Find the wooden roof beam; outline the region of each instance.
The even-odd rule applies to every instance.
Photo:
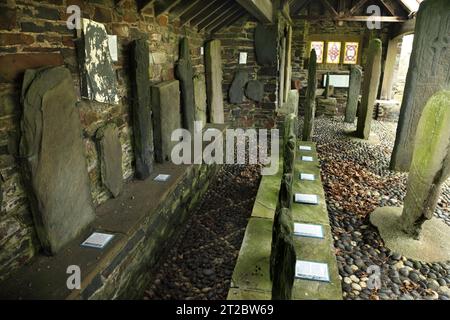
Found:
[[[326,0],[320,0],[321,4],[322,3],[326,10],[327,10],[335,17],[337,17],[339,14],[338,13],[332,5]]]
[[[157,17],[168,12],[181,2],[183,0],[159,0],[154,4],[155,16]]]
[[[191,22],[194,18],[198,17],[201,13],[216,5],[220,4],[223,0],[204,0],[200,2],[190,10],[184,14],[180,17],[181,22],[181,26],[183,26]]]
[[[223,21],[219,24],[215,26],[214,25],[211,29],[207,29],[207,31],[211,33],[215,33],[221,30],[222,28],[227,27],[231,25],[240,19],[247,14],[247,12],[243,10],[240,10],[240,11],[233,15],[234,16],[227,17],[227,19]]]
[[[264,23],[273,23],[274,10],[273,5],[271,0],[235,0],[253,16],[261,22]]]
[[[172,12],[171,10],[171,14],[174,20],[180,17],[191,9],[198,4],[201,0],[193,0],[193,1],[186,3],[183,2],[176,6]]]
[[[206,28],[210,28],[219,22],[226,21],[228,16],[229,17],[243,9],[239,5],[234,5],[225,10],[221,13],[216,16],[213,16],[212,19],[208,19],[208,21],[206,21],[198,25],[198,27],[199,31],[204,29]]]
[[[222,3],[221,3],[216,6],[210,8],[210,9],[206,10],[201,14],[195,18],[191,20],[191,26],[197,26],[202,23],[206,20],[210,18],[215,16],[224,10],[228,8],[233,4],[232,1],[224,1],[222,0]]]

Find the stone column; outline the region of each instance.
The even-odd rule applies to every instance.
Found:
[[[387,100],[393,99],[392,88],[393,90],[393,84],[396,77],[395,72],[395,68],[397,59],[398,49],[400,39],[391,39],[388,44],[387,54],[384,69],[382,86],[381,93],[381,98]]]
[[[308,85],[306,94],[305,105],[305,112],[303,130],[303,141],[311,141],[313,136],[314,130],[314,123],[316,103],[317,75],[316,77],[317,59],[315,50],[313,49],[310,55],[308,71]]]
[[[401,225],[403,230],[412,237],[419,239],[421,229],[424,222],[432,218],[441,194],[441,186],[447,180],[450,175],[450,91],[441,91],[432,97],[425,107],[418,125],[414,151],[410,171],[404,209],[401,219]]]
[[[373,39],[369,45],[367,61],[364,72],[363,95],[361,105],[356,134],[358,138],[368,140],[370,136],[371,124],[373,116],[374,105],[378,93],[381,71],[382,42],[378,39]]]
[[[205,53],[205,63],[206,75],[207,91],[209,119],[212,124],[224,124],[223,92],[222,91],[222,84],[223,76],[222,69],[221,46],[220,40],[213,40],[207,43]]]
[[[180,81],[182,108],[183,127],[188,130],[193,134],[195,129],[196,112],[195,108],[194,91],[194,73],[190,56],[189,42],[187,38],[182,38],[180,45],[180,58],[176,66],[176,76]]]
[[[360,66],[352,66],[351,69],[350,79],[350,83],[347,102],[345,117],[345,123],[353,123],[355,122],[361,87],[362,74],[362,70]]]
[[[397,136],[391,161],[391,169],[401,171],[409,171],[413,152],[417,126],[424,107],[429,98],[435,93],[450,86],[450,1],[446,0],[422,1],[417,17],[414,43],[406,83],[397,132]]]

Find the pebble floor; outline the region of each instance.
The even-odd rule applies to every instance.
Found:
[[[402,206],[405,195],[407,175],[403,173],[395,173],[388,170],[390,156],[395,138],[396,124],[374,121],[372,130],[379,138],[379,144],[370,144],[350,139],[345,132],[356,128],[352,125],[344,124],[341,118],[317,118],[315,124],[315,137],[321,162],[324,185],[335,244],[336,255],[343,288],[343,298],[347,300],[450,300],[450,262],[429,264],[405,258],[385,248],[377,230],[370,225],[368,215],[380,206]],[[173,248],[161,260],[156,270],[154,280],[146,291],[144,299],[216,300],[226,299],[231,277],[255,199],[260,179],[260,168],[256,166],[225,166],[204,196],[199,206],[195,209]],[[435,215],[450,225],[450,187],[446,184]],[[375,267],[380,269],[381,289],[370,289],[369,270]]]

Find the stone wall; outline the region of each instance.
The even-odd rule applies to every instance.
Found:
[[[131,93],[128,64],[130,42],[139,38],[147,39],[150,46],[150,75],[152,83],[156,83],[174,79],[174,64],[178,58],[179,37],[186,36],[190,39],[191,53],[195,72],[204,72],[203,60],[200,49],[206,36],[188,27],[181,28],[179,21],[170,21],[166,14],[156,19],[152,7],[139,14],[134,0],[125,0],[119,7],[114,0],[83,1],[79,0],[53,0],[41,1],[19,0],[7,0],[0,3],[0,58],[5,56],[10,63],[1,66],[0,73],[0,170],[3,199],[0,216],[0,279],[4,278],[9,272],[30,260],[40,248],[34,233],[33,223],[27,197],[24,191],[17,161],[17,151],[20,128],[19,123],[22,109],[19,101],[23,72],[28,68],[64,64],[71,70],[74,81],[74,87],[80,99],[79,74],[74,42],[75,32],[66,28],[67,6],[74,4],[80,6],[83,17],[105,24],[108,34],[116,34],[118,38],[119,61],[113,65],[118,76],[120,101],[120,105],[110,105],[83,100],[78,104],[83,130],[83,135],[88,161],[87,165],[91,182],[92,196],[97,206],[104,202],[111,196],[101,184],[99,159],[94,138],[97,130],[107,122],[114,122],[118,126],[122,147],[124,180],[131,179],[134,174],[134,157],[132,148],[131,105],[130,97]]]
[[[276,113],[278,106],[278,85],[279,75],[278,66],[262,66],[257,63],[255,49],[255,30],[258,22],[247,17],[238,21],[231,26],[214,35],[214,37],[220,39],[222,43],[223,77],[223,85],[225,120],[231,127],[242,128],[256,127],[257,128],[271,128],[276,126]],[[229,103],[229,90],[235,74],[239,70],[245,70],[249,75],[249,80],[258,80],[264,83],[264,97],[262,102],[255,102],[245,98],[243,103],[238,105]],[[248,55],[247,65],[239,65],[239,56],[240,52],[246,52]],[[285,23],[280,16],[279,29],[280,33]]]

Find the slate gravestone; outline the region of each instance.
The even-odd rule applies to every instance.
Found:
[[[316,104],[317,75],[316,77],[317,59],[316,52],[313,48],[310,55],[308,70],[308,84],[305,101],[305,112],[303,130],[303,141],[311,141],[313,137],[314,131],[314,123]]]
[[[350,74],[350,82],[346,109],[345,118],[345,123],[353,123],[355,122],[361,87],[362,74],[362,70],[360,66],[352,66]]]
[[[260,24],[258,24],[255,30],[255,44],[256,58],[259,65],[266,66],[273,66],[277,64],[278,60],[277,46],[278,42],[278,26],[276,25],[267,26]]]
[[[222,82],[223,78],[222,69],[221,44],[220,40],[212,40],[206,44],[205,57],[206,82],[207,86],[207,91],[208,111],[209,121],[214,124],[224,124],[223,92],[222,91]]]
[[[122,155],[122,150],[119,138],[119,132],[117,126],[113,123],[109,123],[97,131],[96,136],[99,152],[101,171],[101,179],[103,184],[110,192],[115,199],[119,196],[123,189]]]
[[[136,177],[141,180],[147,179],[153,171],[154,146],[153,137],[153,129],[151,115],[150,85],[149,74],[149,48],[146,40],[142,39],[133,42],[131,46],[130,76],[132,85],[132,115],[134,143],[134,150],[136,165]]]
[[[234,78],[229,90],[229,102],[232,104],[239,104],[243,103],[244,99],[244,90],[245,86],[249,79],[248,74],[246,71],[240,70],[235,73],[235,74]]]
[[[283,170],[284,174],[293,174],[294,170],[295,157],[296,151],[296,143],[297,139],[295,131],[296,127],[296,122],[297,118],[294,114],[290,114],[286,116],[284,124],[284,133],[283,140],[284,146],[283,155],[284,163]]]
[[[382,43],[380,39],[375,39],[370,42],[367,61],[364,72],[365,71],[363,87],[363,92],[360,110],[358,118],[357,129],[356,134],[358,138],[368,140],[370,136],[371,126],[373,116],[373,112],[380,82],[381,70],[382,48]]]
[[[263,100],[264,96],[264,84],[261,82],[257,80],[250,80],[247,84],[246,86],[245,93],[247,97],[248,98],[256,102],[260,102]]]
[[[194,91],[194,73],[191,60],[189,47],[189,43],[187,38],[182,38],[180,45],[180,58],[176,66],[176,76],[180,81],[182,108],[183,127],[188,130],[193,134],[195,129],[196,112],[195,108]]]
[[[428,102],[424,109],[420,120],[418,124],[412,163],[410,170],[409,179],[407,185],[407,193],[404,204],[404,209],[400,223],[404,231],[411,236],[418,239],[423,223],[432,218],[441,194],[441,190],[442,184],[450,177],[450,91],[441,91],[434,95]]]
[[[175,130],[180,129],[181,124],[180,107],[180,86],[179,81],[175,80],[158,84],[152,87],[152,103],[154,114],[153,118],[155,131],[155,155],[157,163],[163,163],[166,161],[170,161],[173,147],[179,142],[172,142],[171,139],[172,134]]]
[[[446,0],[422,1],[417,14],[414,36],[414,42],[405,86],[403,99],[397,132],[397,136],[391,162],[391,169],[401,171],[408,171],[411,163],[416,129],[423,109],[430,97],[438,91],[450,87],[450,1]]]
[[[76,106],[77,100],[70,71],[63,67],[56,67],[36,70],[27,70],[25,74],[22,89],[22,97],[23,111],[21,125],[20,156],[23,162],[25,181],[29,182],[30,201],[38,237],[46,254],[57,254],[63,246],[75,238],[94,220],[95,216],[92,200],[80,120]]]
[[[108,42],[108,36],[105,28],[103,24],[87,19],[83,19],[83,38],[77,42],[77,49],[81,75],[81,90],[82,96],[90,100],[94,100],[102,103],[119,104],[119,98],[117,90],[118,86],[117,79],[110,54]]]
[[[294,229],[292,216],[290,210],[286,208],[278,209],[274,220],[273,238],[272,241],[271,264],[272,292],[272,300],[292,300],[292,292],[295,276],[296,254],[294,245],[293,234]]]
[[[203,125],[206,125],[207,121],[207,104],[206,87],[205,76],[201,74],[194,76],[194,92],[196,112],[196,119],[197,121],[201,121]]]

